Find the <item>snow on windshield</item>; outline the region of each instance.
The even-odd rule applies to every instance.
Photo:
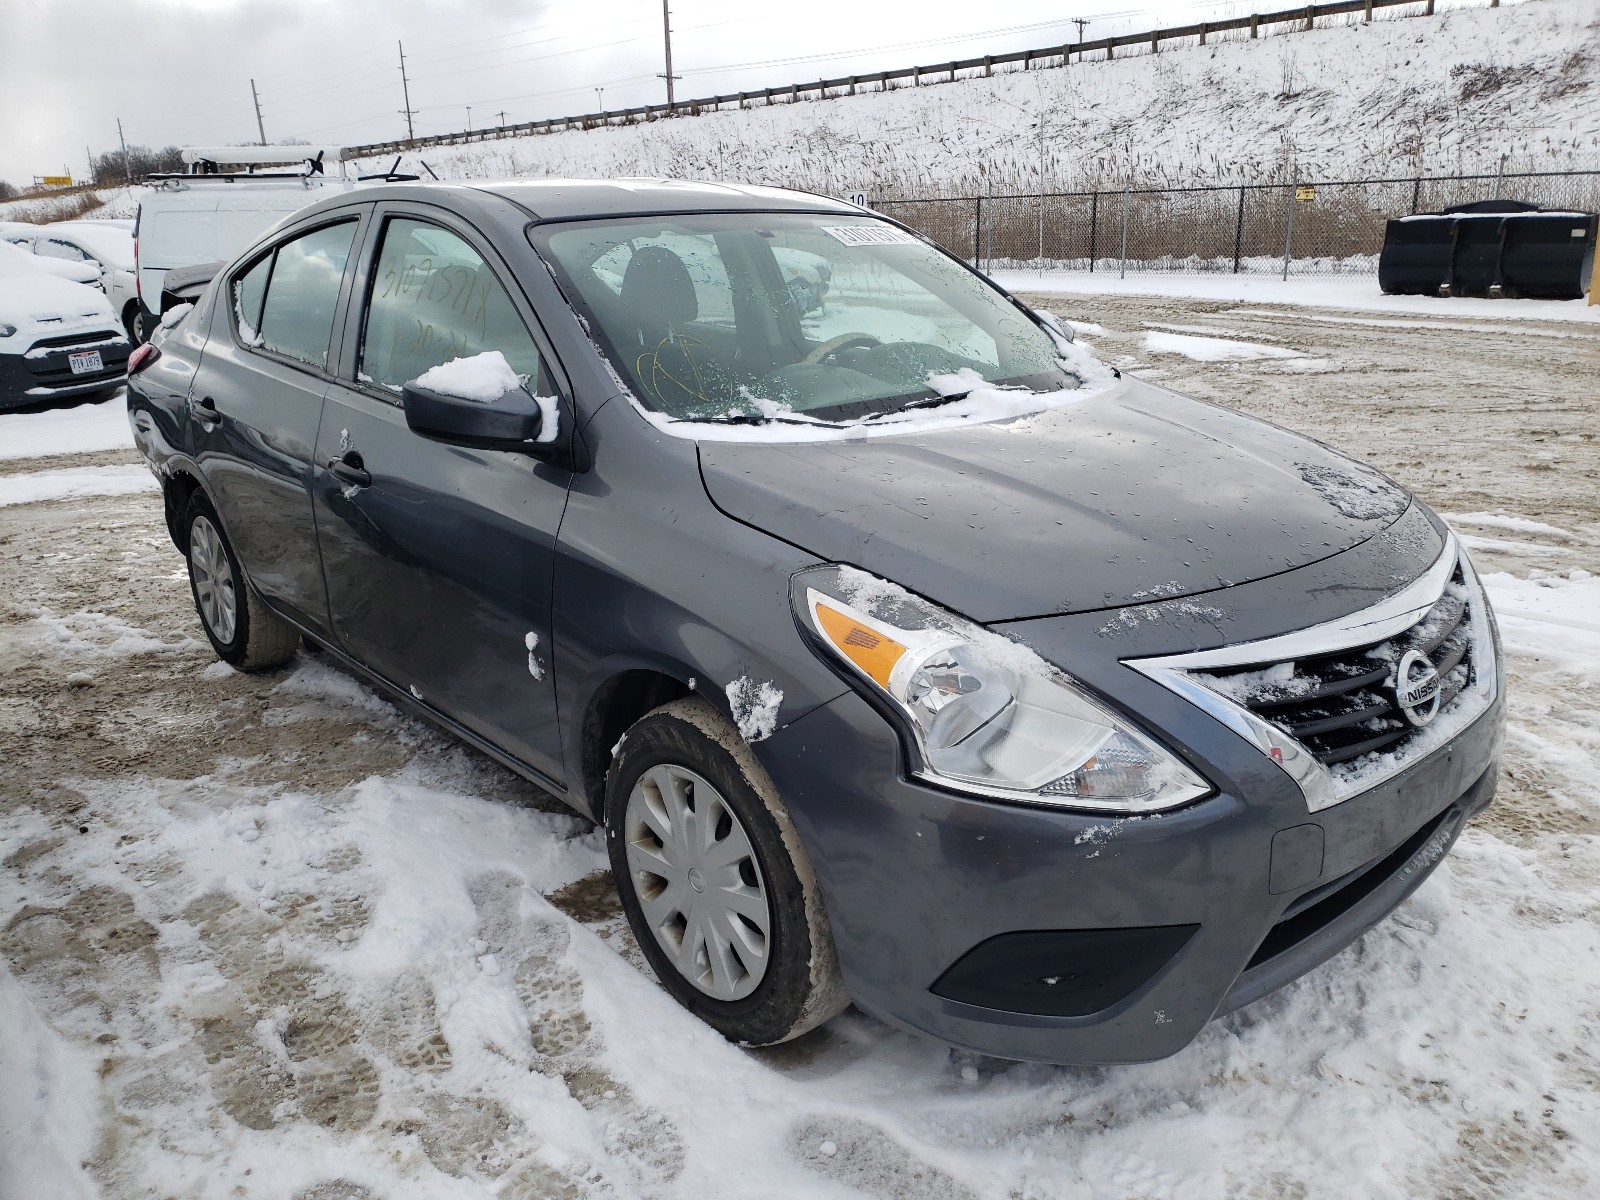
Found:
[[[591,336],[649,420],[669,433],[705,440],[813,440],[1009,418],[1079,399],[1110,384],[1115,374],[1048,328],[956,260],[911,233],[879,221],[831,227],[828,217],[793,213],[743,213],[584,222],[542,235],[547,256]]]

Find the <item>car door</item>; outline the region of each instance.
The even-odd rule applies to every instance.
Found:
[[[408,429],[399,387],[444,361],[497,349],[540,395],[567,392],[532,312],[502,260],[473,228],[445,213],[419,206],[382,205],[377,210],[347,324],[342,376],[330,386],[318,441],[314,499],[333,628],[342,647],[371,670],[508,752],[559,787],[561,772],[550,642],[553,552],[571,476],[566,464],[521,453],[469,449],[427,440]]]
[[[331,213],[285,236],[229,274],[214,309],[214,321],[204,363],[188,399],[194,456],[247,576],[265,597],[315,632],[327,632],[327,598],[316,539],[309,487],[311,468],[339,315],[348,284],[346,271],[363,222],[363,209]]]

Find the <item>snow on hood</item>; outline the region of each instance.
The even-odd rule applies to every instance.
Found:
[[[20,271],[14,274],[0,273],[0,322],[18,326],[18,334],[0,341],[0,350],[25,349],[25,335],[39,336],[46,332],[61,332],[115,319],[109,302],[103,293],[85,285],[70,282],[42,272]]]

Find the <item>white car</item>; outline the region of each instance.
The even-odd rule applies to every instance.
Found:
[[[39,258],[92,265],[98,271],[101,286],[131,337],[135,336],[138,307],[135,254],[131,223],[84,220],[63,222],[42,226],[26,226],[27,233],[14,229],[0,231],[0,239],[29,250]]]
[[[39,403],[54,398],[109,392],[124,383],[131,345],[106,297],[99,289],[62,279],[34,264],[48,262],[9,246],[0,246],[0,375],[0,410]]]
[[[32,253],[30,245],[19,244],[8,235],[0,235],[0,262],[8,263],[20,269],[26,268],[45,273],[73,283],[86,285],[102,291],[101,272],[96,265],[81,260],[75,261],[52,257],[42,257]]]

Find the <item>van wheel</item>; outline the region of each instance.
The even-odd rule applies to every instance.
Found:
[[[244,672],[266,671],[286,663],[298,649],[300,633],[267,608],[248,583],[209,500],[197,490],[186,511],[184,529],[192,596],[207,636],[219,658]]]
[[[144,306],[137,301],[130,301],[122,311],[123,328],[128,331],[128,341],[133,342],[134,346],[143,346],[147,340],[146,327],[146,318],[144,318]]]
[[[693,696],[655,709],[627,731],[608,777],[605,815],[610,864],[631,929],[661,983],[681,1004],[730,1039],[752,1046],[789,1041],[839,1013],[848,1005],[825,911],[810,862],[770,778],[736,730],[705,700]]]

